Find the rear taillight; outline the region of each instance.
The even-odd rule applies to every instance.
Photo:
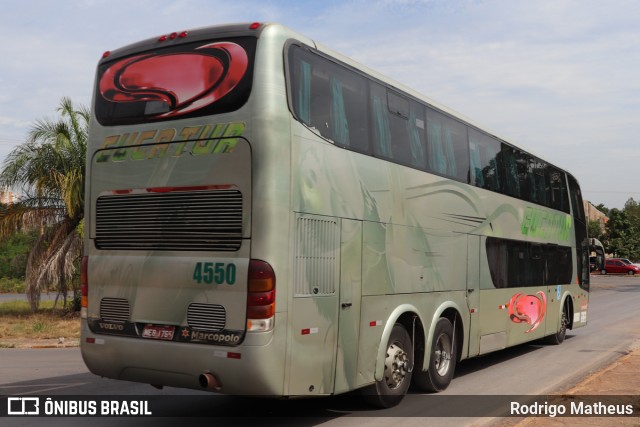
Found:
[[[81,318],[87,318],[88,296],[88,256],[83,256],[82,260],[81,271]]]
[[[247,317],[247,331],[267,331],[273,329],[275,310],[275,289],[276,281],[275,274],[271,266],[267,262],[259,260],[250,260],[248,276]]]

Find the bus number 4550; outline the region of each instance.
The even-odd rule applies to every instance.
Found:
[[[225,283],[229,285],[234,285],[236,280],[236,266],[232,263],[227,264],[223,263],[203,262],[197,262],[193,274],[193,280],[199,284],[214,284],[219,285]]]

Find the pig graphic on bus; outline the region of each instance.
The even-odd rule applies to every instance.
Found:
[[[533,295],[528,295],[524,293],[518,293],[512,296],[508,304],[509,316],[512,322],[517,323],[525,323],[531,326],[525,333],[530,333],[539,327],[545,315],[547,302],[545,293],[540,291]]]

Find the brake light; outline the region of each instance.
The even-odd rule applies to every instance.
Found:
[[[261,23],[257,22],[253,22],[249,27],[250,30],[256,30],[261,27]]]
[[[177,38],[183,38],[187,37],[188,33],[187,31],[183,31],[179,32],[173,32],[168,35],[163,35],[158,38],[158,42],[164,42],[168,40],[174,40]]]
[[[81,269],[81,318],[87,318],[88,296],[88,256],[83,256],[82,260]]]
[[[267,331],[273,329],[275,310],[275,289],[276,281],[275,274],[271,266],[267,262],[259,260],[250,260],[248,276],[247,318],[247,331]]]

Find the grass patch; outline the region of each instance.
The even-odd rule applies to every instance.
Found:
[[[0,277],[0,293],[25,293],[25,284],[23,280],[11,278],[4,277]]]
[[[31,313],[29,303],[25,301],[11,301],[0,303],[0,339],[43,339],[64,337],[69,338],[80,338],[80,318],[79,313],[53,307],[54,301],[42,301],[39,310],[35,313]]]

